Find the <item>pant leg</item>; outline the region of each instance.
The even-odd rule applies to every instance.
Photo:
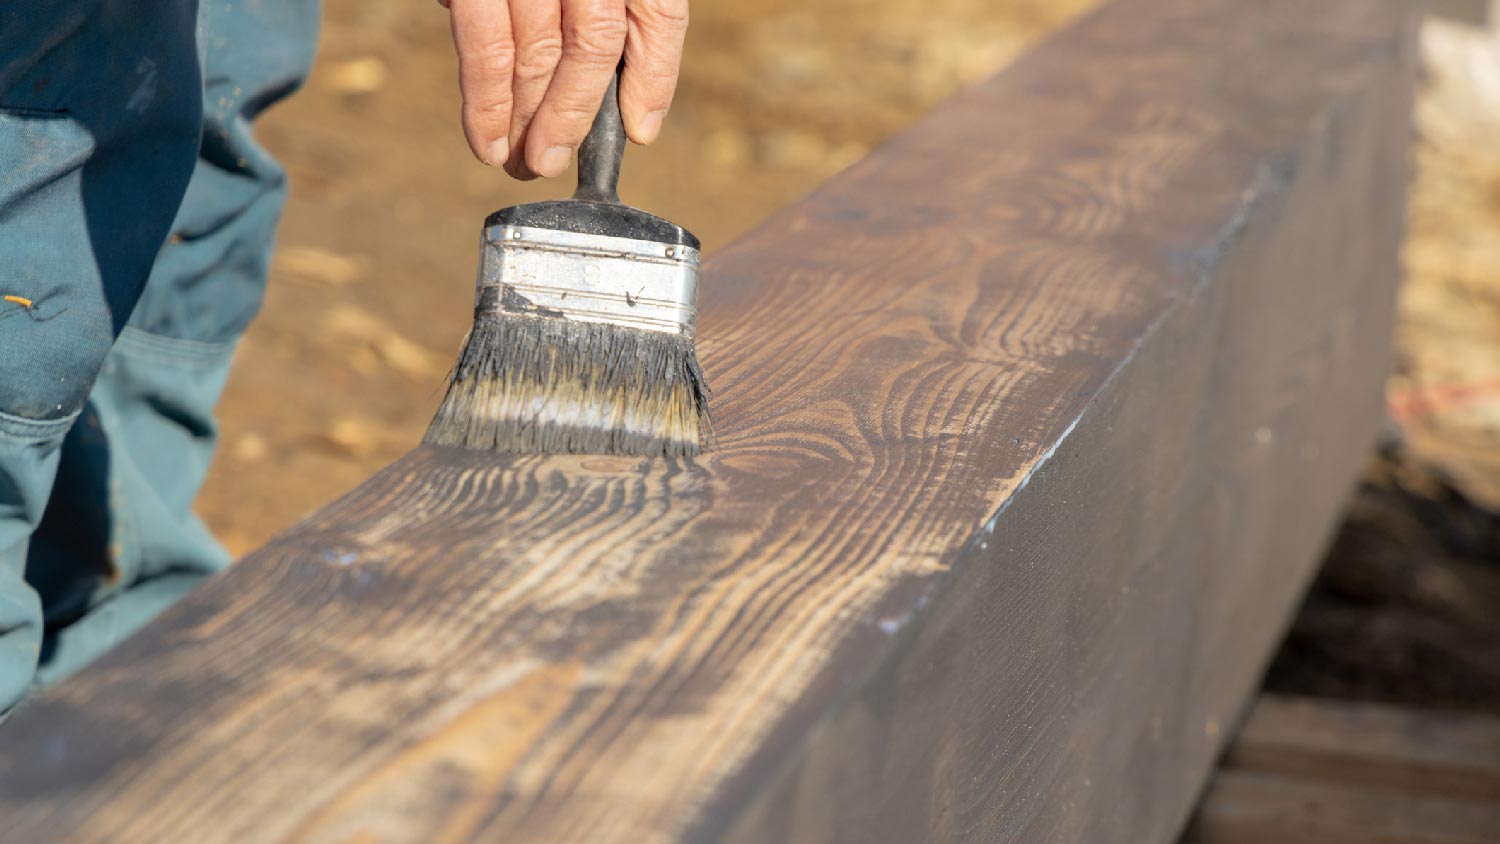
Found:
[[[48,683],[72,672],[228,563],[228,557],[191,509],[213,454],[217,431],[213,411],[225,382],[234,345],[261,305],[274,234],[286,194],[285,172],[251,136],[252,121],[265,109],[295,90],[307,76],[316,44],[318,0],[260,0],[256,2],[204,2],[199,14],[198,45],[203,74],[203,125],[198,161],[172,229],[128,324],[109,354],[80,424],[68,436],[53,500],[34,542],[27,568],[43,598],[48,630],[37,680]]]
[[[81,411],[104,358],[140,297],[194,167],[201,122],[201,84],[195,47],[196,0],[5,0],[0,5],[0,298],[0,358],[0,711],[14,703],[30,684],[42,642],[42,601],[23,578],[29,540],[41,518],[62,457],[64,439]]]

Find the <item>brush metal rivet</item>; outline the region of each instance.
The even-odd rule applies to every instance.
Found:
[[[672,247],[667,247],[665,250],[666,257],[673,257],[675,254],[675,249]]]
[[[512,234],[512,239],[517,240],[522,239],[522,233],[519,231],[514,231]]]

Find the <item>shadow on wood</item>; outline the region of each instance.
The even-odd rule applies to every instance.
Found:
[[[663,842],[1166,841],[1176,834],[1304,585],[1377,424],[1389,351],[1414,61],[1410,13],[1397,2],[1118,0],[956,99],[708,263],[699,346],[717,395],[718,446],[695,463],[592,457],[517,458],[421,448],[266,546],[73,680],[46,693],[0,731],[0,798],[10,842]]]

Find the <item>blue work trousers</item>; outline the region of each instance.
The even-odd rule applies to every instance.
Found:
[[[316,41],[319,0],[5,0],[0,3],[0,712],[34,688],[73,671],[229,561],[191,509],[217,439],[213,414],[237,340],[260,306],[275,227],[285,196],[285,173],[250,134],[253,118],[298,87],[309,70]]]

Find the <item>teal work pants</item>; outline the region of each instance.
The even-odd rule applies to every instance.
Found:
[[[214,412],[236,341],[260,306],[276,222],[286,194],[284,172],[250,135],[253,118],[301,85],[316,44],[317,0],[112,0],[5,0],[0,5],[0,712],[10,708],[32,688],[76,669],[229,561],[191,509],[216,442]]]

